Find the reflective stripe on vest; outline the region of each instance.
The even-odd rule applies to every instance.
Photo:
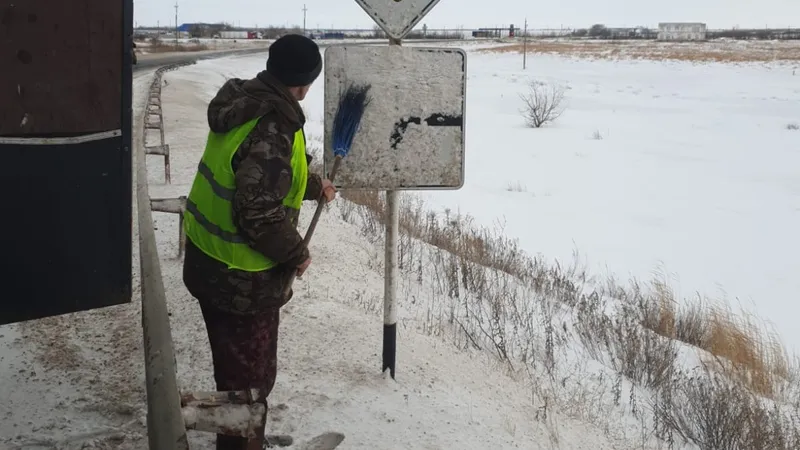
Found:
[[[187,202],[186,212],[184,214],[184,229],[187,237],[201,250],[209,256],[225,264],[230,268],[246,271],[259,271],[271,269],[277,264],[249,246],[246,239],[239,233],[233,220],[232,202],[235,191],[235,177],[231,164],[232,159],[241,144],[256,125],[260,118],[256,118],[224,134],[210,132],[205,150],[200,162]],[[302,129],[295,134],[291,160],[292,176],[292,184],[289,192],[283,201],[283,206],[300,210],[307,186],[308,171],[304,133]]]

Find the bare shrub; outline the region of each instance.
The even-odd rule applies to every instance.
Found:
[[[518,181],[514,182],[511,182],[507,185],[506,190],[510,192],[527,192],[527,187],[522,183]]]
[[[698,376],[684,377],[675,382],[670,391],[665,391],[652,405],[656,420],[663,434],[675,433],[685,442],[691,442],[703,450],[786,450],[800,448],[799,412],[788,413],[777,406],[769,406],[742,386],[720,375],[708,376],[701,372]]]
[[[599,130],[595,130],[592,135],[592,139],[595,140],[601,140],[604,138]]]
[[[699,298],[697,301],[692,301],[684,302],[680,307],[679,311],[673,311],[670,313],[675,318],[675,338],[684,343],[703,349],[707,348],[710,337],[710,331],[707,326],[705,305]],[[669,304],[673,306],[677,304],[673,301]]]
[[[788,124],[787,124],[786,128],[793,131],[800,130],[800,124],[794,123],[790,123]]]
[[[657,388],[663,386],[671,380],[677,364],[678,351],[675,341],[661,336],[641,324],[653,323],[653,318],[659,314],[658,305],[640,291],[638,286],[634,285],[629,297],[613,315],[606,314],[608,306],[599,294],[584,297],[576,306],[576,331],[582,342],[594,359],[605,362],[626,378],[640,385]]]
[[[519,96],[524,101],[524,107],[522,112],[528,126],[534,128],[539,128],[544,125],[558,119],[563,112],[562,103],[564,96],[564,88],[556,85],[548,85],[538,81],[532,81],[529,85],[528,92]]]

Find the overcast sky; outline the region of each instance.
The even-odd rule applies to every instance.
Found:
[[[710,28],[751,27],[800,27],[800,0],[545,0],[442,0],[423,21],[430,28],[471,28],[516,25],[522,26],[526,16],[531,28],[587,27],[596,22],[611,26],[655,26],[661,21],[705,22]],[[300,25],[303,19],[303,2],[307,7],[307,28],[372,28],[373,22],[353,0],[178,0],[178,22],[227,22],[245,27],[275,25]],[[135,25],[175,25],[175,0],[135,0]]]

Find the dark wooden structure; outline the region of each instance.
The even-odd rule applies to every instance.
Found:
[[[133,7],[132,0],[113,1],[103,0],[63,1],[41,0],[0,0],[0,153],[3,159],[0,184],[3,199],[0,217],[0,324],[16,322],[130,302],[131,297],[132,191],[131,177],[132,145],[132,89],[131,44]]]

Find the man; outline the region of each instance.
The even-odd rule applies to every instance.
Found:
[[[266,69],[250,80],[231,79],[222,86],[208,107],[209,137],[188,200],[184,220],[187,237],[183,279],[190,293],[198,300],[206,325],[212,352],[216,385],[219,391],[261,388],[267,396],[275,384],[279,310],[293,295],[283,296],[293,268],[302,276],[312,261],[296,226],[302,200],[334,200],[335,190],[329,181],[309,173],[303,128],[305,117],[300,105],[323,66],[318,46],[302,35],[285,35],[270,46]],[[217,450],[262,449],[262,441],[217,435]]]

